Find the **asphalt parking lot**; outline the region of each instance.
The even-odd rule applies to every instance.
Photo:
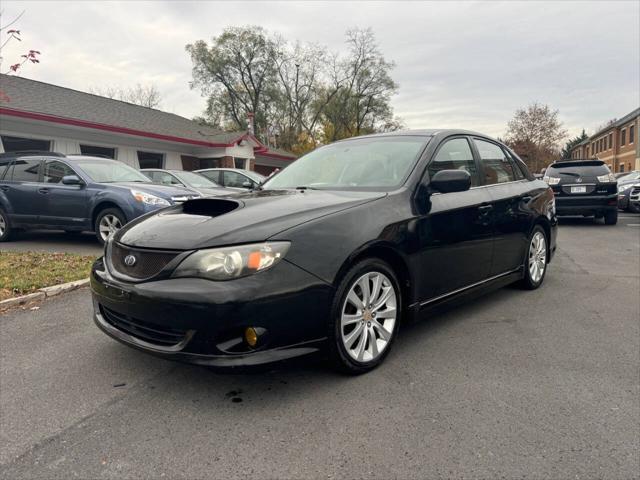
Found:
[[[44,302],[37,311],[19,310],[0,316],[0,403],[1,409],[0,478],[390,478],[639,478],[640,463],[640,216],[623,214],[617,226],[594,225],[589,219],[564,219],[559,232],[559,249],[541,289],[529,293],[509,287],[404,329],[386,362],[371,374],[358,377],[337,376],[315,359],[261,373],[220,374],[198,367],[167,362],[127,348],[106,337],[92,324],[89,291],[81,290]]]

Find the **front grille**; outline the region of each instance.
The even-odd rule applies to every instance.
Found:
[[[156,275],[172,260],[180,253],[178,252],[144,250],[127,247],[114,242],[111,246],[111,255],[110,262],[116,272],[131,278],[139,280],[151,278]]]
[[[165,347],[177,345],[184,340],[187,334],[187,330],[178,329],[161,326],[142,321],[123,314],[118,313],[105,307],[104,305],[100,305],[100,311],[105,321],[114,327],[130,335],[146,342]]]

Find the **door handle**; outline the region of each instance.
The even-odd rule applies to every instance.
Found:
[[[532,199],[534,197],[530,196],[526,195],[526,196],[521,197],[521,200],[525,203],[529,203]]]
[[[479,211],[482,213],[487,213],[493,209],[493,206],[491,205],[482,205],[479,207]]]
[[[49,188],[39,188],[38,191],[39,193],[44,194],[48,194],[50,192]]]
[[[0,190],[5,191],[5,192],[9,191],[10,187],[8,186],[0,186]]]

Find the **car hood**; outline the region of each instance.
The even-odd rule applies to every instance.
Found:
[[[165,209],[131,222],[117,233],[113,240],[129,246],[160,249],[183,250],[263,241],[285,230],[311,220],[375,200],[387,195],[383,192],[312,191],[287,190],[283,191],[267,190],[250,192],[217,199],[213,198],[191,200],[179,206]]]
[[[118,182],[114,183],[108,183],[103,185],[114,187],[121,187],[124,189],[133,189],[152,194],[165,199],[169,200],[173,197],[192,196],[198,194],[194,190],[181,187],[176,187],[151,183],[133,182]]]

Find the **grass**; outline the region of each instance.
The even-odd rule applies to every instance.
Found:
[[[90,269],[95,257],[63,253],[9,252],[0,252],[0,301],[9,298],[35,292],[40,288],[82,279],[89,276]]]

